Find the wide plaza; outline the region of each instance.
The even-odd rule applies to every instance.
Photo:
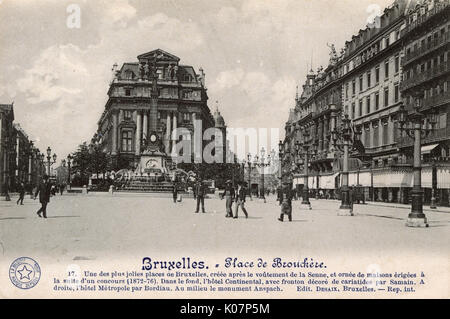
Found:
[[[112,196],[106,193],[92,193],[88,195],[59,195],[52,197],[48,209],[48,219],[39,218],[35,213],[39,207],[38,200],[26,198],[23,205],[16,205],[14,196],[10,202],[0,201],[0,252],[3,256],[28,255],[43,255],[67,260],[88,259],[100,260],[106,256],[136,254],[145,255],[159,253],[178,255],[186,254],[209,255],[217,253],[224,255],[243,255],[250,254],[281,255],[297,252],[321,255],[395,254],[395,252],[410,252],[415,255],[448,253],[449,242],[450,210],[445,208],[434,210],[424,209],[430,226],[426,228],[411,228],[404,226],[410,206],[375,203],[354,206],[355,216],[338,216],[336,212],[340,202],[332,200],[311,200],[312,210],[300,210],[300,201],[293,201],[293,222],[277,222],[281,210],[274,196],[268,197],[266,204],[260,199],[247,200],[248,220],[240,211],[238,219],[225,218],[225,201],[215,196],[205,200],[206,213],[194,214],[196,203],[193,198],[184,198],[181,203],[173,203],[171,198],[145,194],[116,193]]]

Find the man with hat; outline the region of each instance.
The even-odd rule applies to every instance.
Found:
[[[41,213],[42,213],[44,218],[47,218],[46,209],[48,202],[49,204],[50,198],[51,188],[52,186],[50,182],[49,183],[49,179],[48,175],[44,175],[43,177],[43,181],[39,186],[35,195],[35,200],[37,196],[39,193],[39,200],[41,204],[41,208],[37,211],[37,215],[42,218]]]
[[[281,212],[280,217],[277,219],[282,222],[283,222],[285,213],[288,217],[289,221],[292,221],[292,197],[291,184],[288,182],[283,182],[282,189],[280,194]]]
[[[247,218],[248,218],[248,214],[245,208],[244,204],[246,199],[246,195],[247,189],[246,190],[247,183],[245,182],[239,182],[238,185],[238,190],[236,196],[235,214],[234,219],[238,218],[238,211],[240,206],[242,210]]]
[[[226,201],[226,216],[224,217],[233,217],[232,208],[232,204],[234,200],[235,196],[235,191],[233,186],[231,180],[227,180],[224,192],[222,196],[222,198],[225,197]]]
[[[200,203],[202,207],[202,213],[205,213],[204,202],[205,189],[203,183],[201,179],[200,178],[197,182],[195,186],[195,190],[194,191],[196,195],[197,204],[195,213],[199,213]]]

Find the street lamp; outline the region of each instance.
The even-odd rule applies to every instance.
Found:
[[[354,216],[352,205],[350,202],[349,185],[349,178],[348,180],[349,172],[349,154],[350,148],[354,149],[356,141],[360,140],[361,130],[359,129],[354,129],[351,124],[351,120],[349,119],[348,114],[344,114],[341,119],[341,124],[338,129],[336,121],[337,117],[335,104],[331,105],[332,114],[331,112],[332,120],[332,134],[333,146],[340,150],[343,154],[342,180],[341,191],[341,204],[339,208],[338,215],[343,216]]]
[[[252,162],[251,155],[249,152],[247,155],[248,173],[248,188],[250,200],[252,201],[251,186],[251,180]]]
[[[47,149],[47,174],[50,178],[50,168],[52,164],[56,163],[56,158],[57,158],[56,154],[53,154],[53,156],[51,156],[51,150],[50,145]],[[52,160],[53,158],[53,162]]]
[[[401,106],[398,115],[399,128],[401,132],[405,132],[409,137],[414,139],[413,164],[413,188],[411,193],[412,201],[411,211],[408,216],[406,226],[411,227],[428,227],[427,219],[423,211],[423,193],[421,183],[421,139],[429,135],[436,123],[435,114],[431,113],[427,114],[420,112],[420,99],[417,98],[412,112],[408,112],[403,104]]]
[[[301,208],[312,210],[311,205],[309,199],[309,187],[308,182],[309,176],[309,157],[316,154],[316,150],[317,144],[312,142],[313,140],[310,135],[309,129],[307,127],[303,127],[302,134],[303,138],[303,142],[297,141],[295,142],[296,156],[294,156],[294,162],[296,159],[296,157],[304,157],[303,163],[304,171],[304,184],[302,197]],[[300,130],[300,126],[298,124],[295,129],[298,131]],[[299,160],[297,163],[297,167],[300,167],[301,163]]]
[[[270,153],[267,157],[267,161],[266,163],[265,154],[265,150],[263,146],[259,154],[262,156],[255,155],[255,159],[254,164],[257,167],[261,168],[260,173],[260,181],[261,187],[260,191],[259,198],[264,200],[264,203],[266,203],[265,195],[264,182],[264,175],[265,167],[267,167],[271,165],[271,157]]]
[[[71,166],[73,158],[73,157],[70,153],[67,157],[68,173],[68,182],[67,189],[70,190],[71,188]]]

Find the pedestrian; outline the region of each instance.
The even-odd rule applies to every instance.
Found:
[[[283,187],[279,186],[277,188],[277,202],[278,200],[280,207],[282,203],[282,188]]]
[[[51,190],[52,186],[47,175],[43,175],[43,181],[39,186],[37,191],[35,195],[35,199],[39,193],[39,200],[41,204],[41,208],[37,211],[37,215],[42,218],[41,213],[42,213],[44,218],[47,218],[47,213],[46,209],[50,199]]]
[[[63,194],[64,188],[64,184],[60,184],[59,189],[61,197]]]
[[[349,189],[348,195],[349,193],[348,197],[349,195],[350,210],[353,211],[353,207],[355,199],[355,194],[354,189],[355,188],[351,187]]]
[[[204,186],[202,180],[198,180],[195,186],[195,191],[197,203],[196,209],[195,213],[199,213],[200,203],[202,207],[202,213],[205,213],[204,202],[205,191]]]
[[[247,218],[248,218],[248,214],[246,209],[244,205],[246,200],[246,193],[247,191],[245,182],[241,182],[239,183],[238,184],[238,190],[236,194],[235,214],[234,218],[237,219],[238,217],[238,212],[240,206],[242,210]]]
[[[222,198],[225,197],[226,201],[226,216],[224,217],[233,217],[232,208],[232,204],[234,200],[235,196],[235,191],[232,185],[232,184],[231,180],[227,180],[224,192],[222,196]]]
[[[277,219],[282,222],[284,221],[284,215],[288,215],[288,220],[292,222],[292,193],[290,185],[290,183],[284,183],[282,188],[281,197],[281,212],[280,217]]]
[[[23,202],[25,194],[25,186],[23,182],[21,182],[18,187],[19,197],[19,198],[16,203],[18,206],[19,204],[20,201],[20,205],[23,205]]]
[[[173,198],[173,202],[175,203],[177,202],[178,192],[178,186],[176,180],[173,184],[173,188],[172,192]]]

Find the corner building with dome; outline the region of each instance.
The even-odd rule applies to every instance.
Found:
[[[108,156],[110,166],[112,170],[117,171],[123,169],[133,171],[139,174],[168,174],[176,168],[178,159],[181,155],[176,148],[177,143],[183,140],[190,140],[192,144],[191,149],[192,163],[194,159],[194,149],[198,150],[199,145],[195,145],[194,131],[201,132],[201,138],[206,129],[213,127],[221,128],[223,141],[217,145],[226,147],[226,128],[224,119],[217,110],[213,116],[207,104],[208,98],[205,82],[205,74],[201,67],[197,73],[192,66],[182,65],[179,58],[161,49],[157,49],[137,56],[137,62],[125,62],[119,69],[116,64],[113,69],[114,75],[108,91],[108,99],[103,113],[98,122],[98,129],[93,139]],[[212,141],[202,141],[200,150],[203,152],[204,147]],[[182,130],[182,135],[172,133],[175,129]],[[197,127],[201,120],[201,128]],[[221,149],[224,155],[226,150]],[[220,151],[216,147],[215,152]]]

